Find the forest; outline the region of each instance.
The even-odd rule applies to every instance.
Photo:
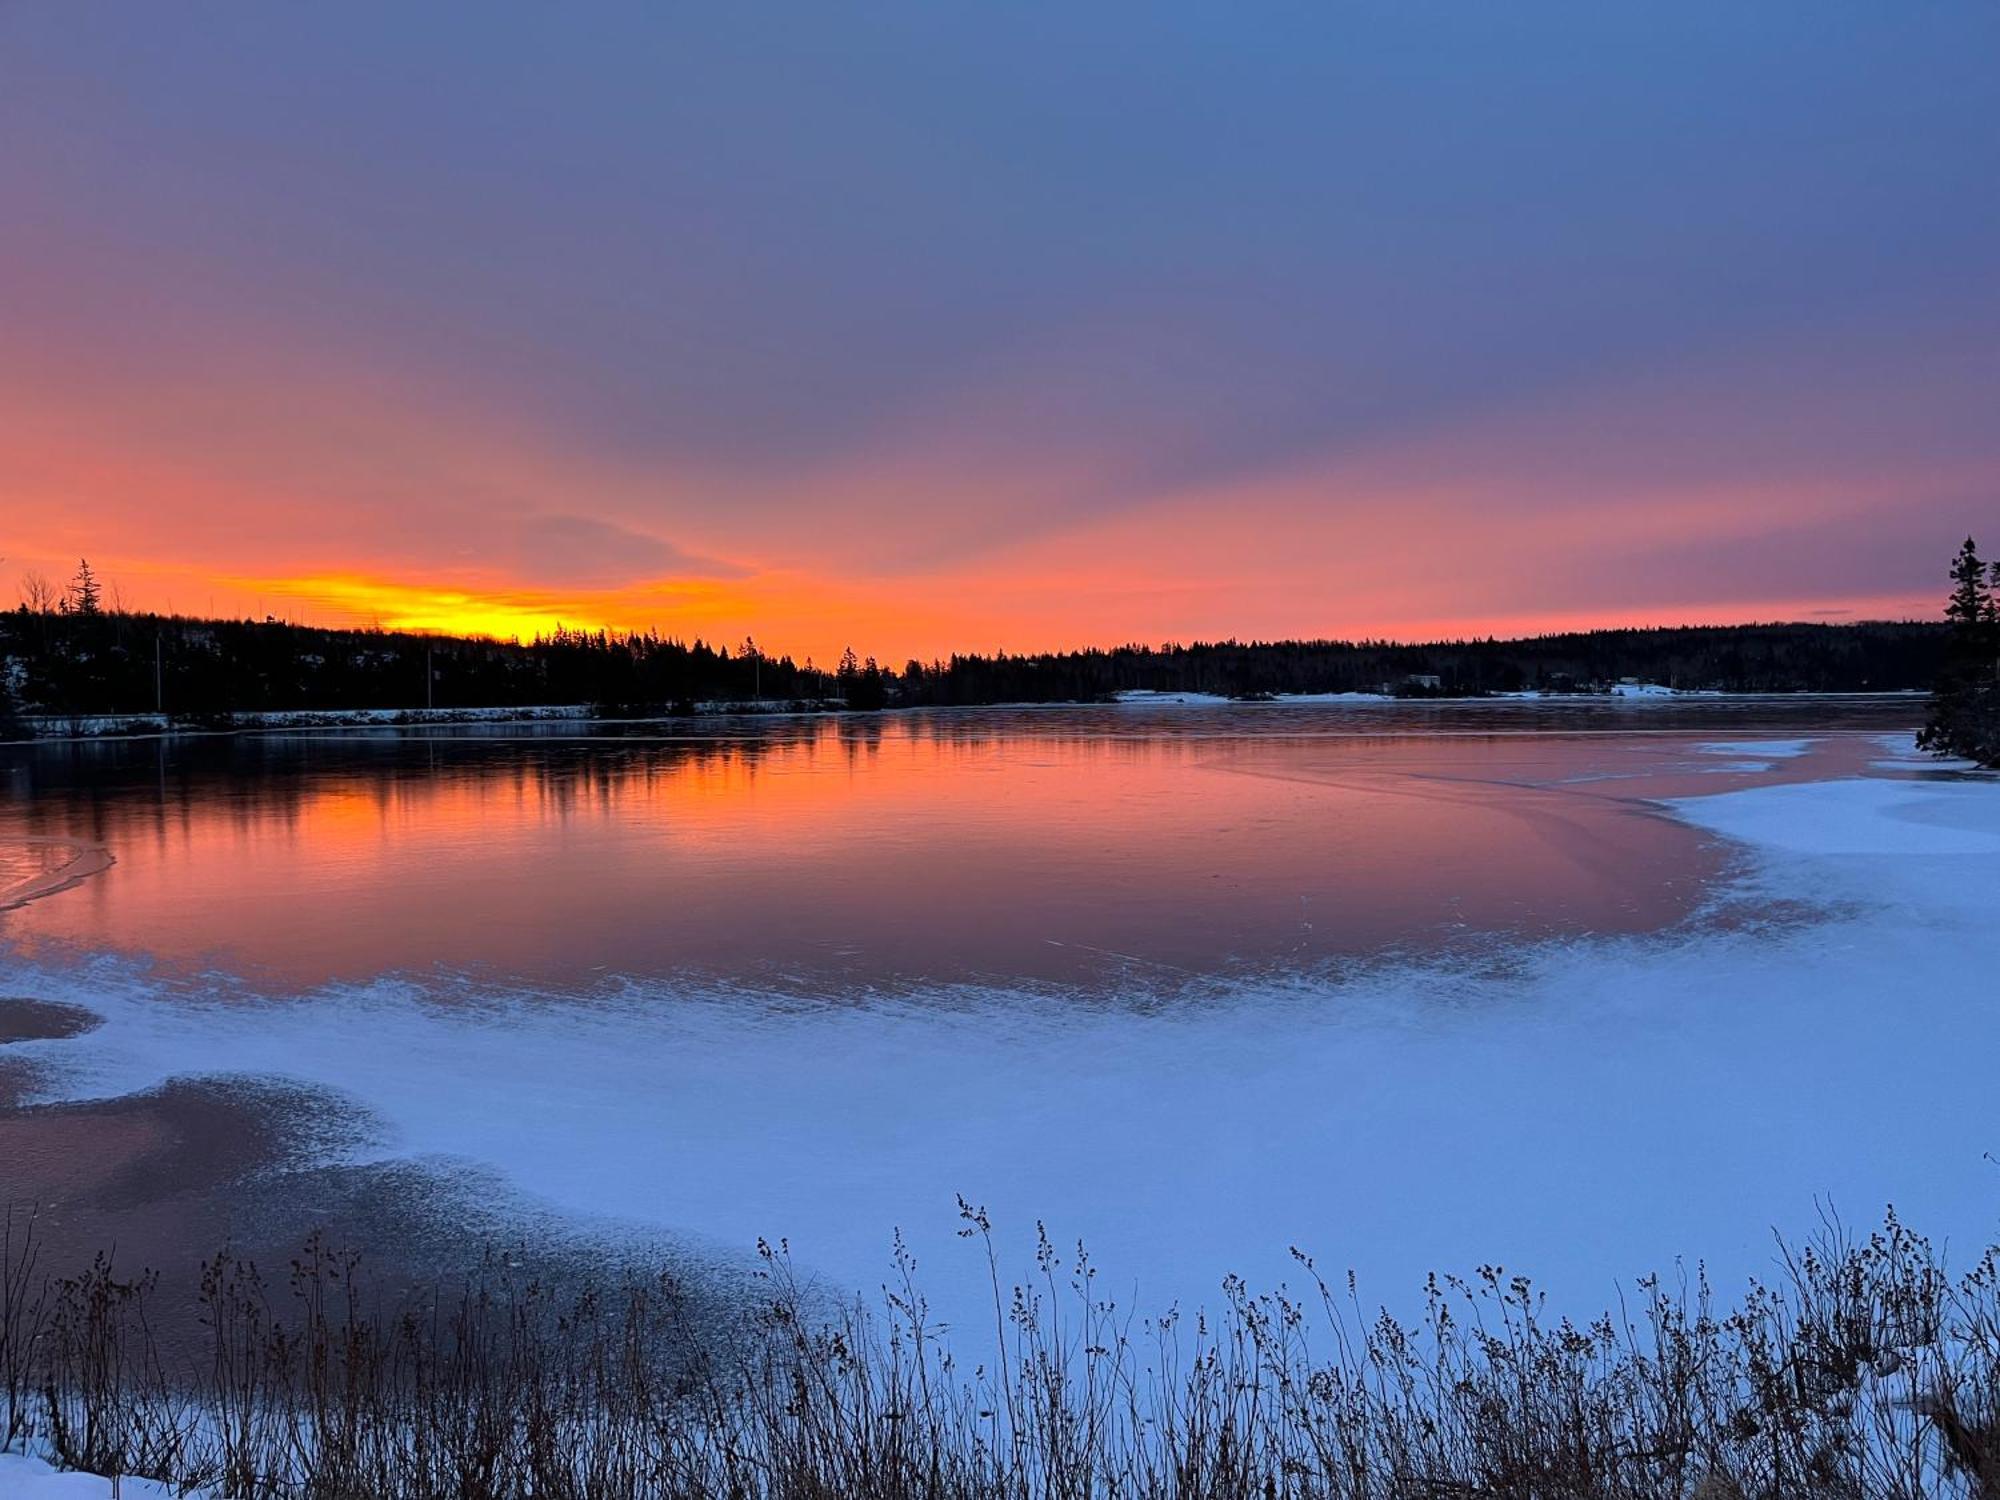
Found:
[[[1604,692],[1623,680],[1653,683],[1685,691],[1766,692],[1878,692],[1929,688],[1947,643],[1943,627],[1920,623],[1876,622],[1855,624],[1787,624],[1599,630],[1507,640],[1489,638],[1421,644],[1368,641],[1201,642],[1036,655],[956,656],[944,663],[910,663],[891,686],[895,702],[939,704],[1092,700],[1127,691],[1200,692],[1242,698],[1308,693],[1386,692],[1398,696],[1475,696],[1532,690],[1554,693]]]
[[[1035,654],[959,654],[894,670],[848,650],[831,670],[765,653],[749,638],[735,648],[644,633],[562,629],[527,642],[302,625],[271,619],[208,619],[109,609],[87,564],[68,588],[0,614],[0,722],[146,714],[189,725],[224,725],[236,715],[309,711],[386,711],[565,706],[630,715],[689,713],[726,706],[803,709],[1103,701],[1128,691],[1200,692],[1247,699],[1302,693],[1384,692],[1400,696],[1476,696],[1528,690],[1561,693],[1602,692],[1624,679],[1695,692],[1862,692],[1930,689],[1961,637],[1947,624],[1895,622],[1668,627],[1412,644],[1377,641],[1198,642]]]

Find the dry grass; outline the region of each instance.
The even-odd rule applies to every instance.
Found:
[[[12,1212],[0,1243],[0,1431],[73,1467],[146,1475],[237,1497],[635,1500],[639,1497],[1369,1497],[1699,1497],[1703,1500],[2000,1495],[2000,1250],[1956,1278],[1895,1218],[1858,1243],[1831,1224],[1738,1306],[1717,1310],[1703,1281],[1640,1283],[1635,1305],[1583,1327],[1549,1315],[1533,1287],[1495,1272],[1431,1282],[1417,1323],[1366,1313],[1351,1284],[1329,1284],[1300,1256],[1302,1298],[1228,1283],[1219,1321],[1135,1320],[1099,1297],[1088,1260],[1043,1243],[1033,1284],[995,1290],[996,1326],[980,1366],[964,1367],[935,1335],[906,1254],[881,1306],[824,1310],[801,1290],[783,1247],[764,1247],[756,1315],[727,1341],[693,1323],[687,1299],[669,1278],[558,1292],[493,1263],[487,1274],[391,1312],[377,1308],[354,1260],[314,1243],[275,1281],[224,1253],[202,1275],[195,1342],[155,1326],[156,1282],[101,1261],[73,1277],[44,1275],[29,1214]],[[992,1244],[984,1214],[966,1207],[964,1233]]]

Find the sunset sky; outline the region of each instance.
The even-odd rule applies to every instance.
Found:
[[[1935,614],[1944,562],[1968,529],[2000,538],[2000,5],[1989,3],[1507,3],[704,5],[0,2],[0,599],[31,569],[64,577],[86,553],[126,605],[527,634],[557,621],[647,627],[829,659],[846,643],[895,661],[912,654],[1216,636],[1505,633],[1557,625]]]

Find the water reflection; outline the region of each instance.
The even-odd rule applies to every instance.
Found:
[[[1716,776],[1799,774],[1790,764],[1743,771],[1699,752],[1701,740],[1797,731],[1840,737],[1908,726],[1909,702],[1798,702],[1680,705],[1459,705],[1027,710],[252,736],[47,746],[11,751],[0,776],[0,845],[24,868],[51,839],[105,846],[117,865],[76,888],[0,917],[0,933],[30,951],[53,944],[145,954],[172,967],[218,966],[287,987],[434,967],[562,986],[604,975],[684,972],[813,990],[933,980],[1094,981],[1332,959],[1399,946],[1655,927],[1689,908],[1711,856],[1693,836],[1649,812],[1645,797],[1721,787]]]

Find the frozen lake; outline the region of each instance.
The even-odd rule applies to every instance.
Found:
[[[1892,1200],[1919,1226],[1975,1239],[1991,1230],[1994,1019],[2000,787],[1911,760],[1912,699],[1162,706],[331,733],[0,748],[0,1089],[0,1197],[38,1200],[76,1246],[111,1237],[157,1258],[284,1239],[322,1220],[385,1261],[432,1264],[486,1238],[560,1233],[579,1245],[725,1268],[778,1235],[831,1287],[879,1283],[900,1227],[944,1316],[977,1316],[985,1264],[955,1236],[957,1195],[988,1206],[1023,1269],[1035,1222],[1090,1243],[1110,1290],[1145,1309],[1214,1299],[1226,1270],[1269,1285],[1296,1244],[1397,1298],[1429,1271],[1501,1262],[1596,1308],[1639,1272],[1703,1258],[1731,1277],[1768,1267],[1771,1228],[1810,1229],[1822,1200],[1864,1224]]]

